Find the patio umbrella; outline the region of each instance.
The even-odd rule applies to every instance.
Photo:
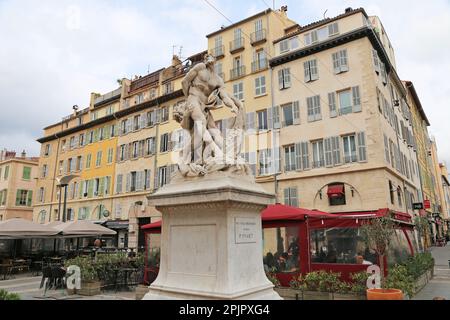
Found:
[[[88,221],[82,220],[77,221],[72,221],[55,225],[54,228],[60,231],[63,236],[85,236],[87,237],[92,236],[111,235],[115,235],[117,232],[110,229],[94,223]]]
[[[51,227],[40,224],[27,220],[19,218],[14,218],[0,222],[0,238],[7,239],[16,239],[39,238],[43,238],[56,235],[59,231]]]

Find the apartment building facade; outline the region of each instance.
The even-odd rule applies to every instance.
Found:
[[[7,151],[3,151],[0,160],[0,221],[16,218],[20,218],[28,220],[32,220],[33,216],[33,201],[36,194],[36,179],[38,175],[38,165],[39,159],[27,157],[24,151],[20,157],[16,157],[16,152]],[[37,197],[42,196],[38,193]]]

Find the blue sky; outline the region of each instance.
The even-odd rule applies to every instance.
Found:
[[[172,45],[183,46],[183,57],[206,49],[206,35],[230,23],[215,11],[203,0],[128,1],[120,0],[42,0],[0,0],[0,99],[0,148],[16,149],[19,153],[23,148],[36,156],[39,152],[39,144],[34,141],[42,135],[42,128],[58,121],[65,115],[69,114],[74,104],[84,107],[88,105],[90,92],[106,93],[116,88],[116,79],[141,75],[169,64],[173,50]],[[362,1],[340,0],[302,1],[285,0],[276,2],[276,8],[287,4],[289,17],[301,24],[306,24],[322,19],[326,10],[326,17],[332,17],[343,12],[346,7],[364,7],[369,15],[379,15],[395,48],[398,73],[402,79],[413,81],[432,125],[430,132],[436,136],[440,158],[450,164],[450,130],[448,124],[450,117],[450,86],[447,79],[450,66],[450,2],[446,0],[434,0],[426,2],[426,9],[423,1],[391,0],[366,0]],[[260,11],[273,4],[271,0],[239,1],[235,0],[208,0],[234,22]]]

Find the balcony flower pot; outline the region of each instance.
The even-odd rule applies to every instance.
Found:
[[[367,289],[367,300],[404,300],[404,296],[402,291],[398,289]]]

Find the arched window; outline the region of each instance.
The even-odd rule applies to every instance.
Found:
[[[40,224],[44,224],[46,221],[46,214],[47,214],[46,210],[41,210],[38,215],[38,220]]]

